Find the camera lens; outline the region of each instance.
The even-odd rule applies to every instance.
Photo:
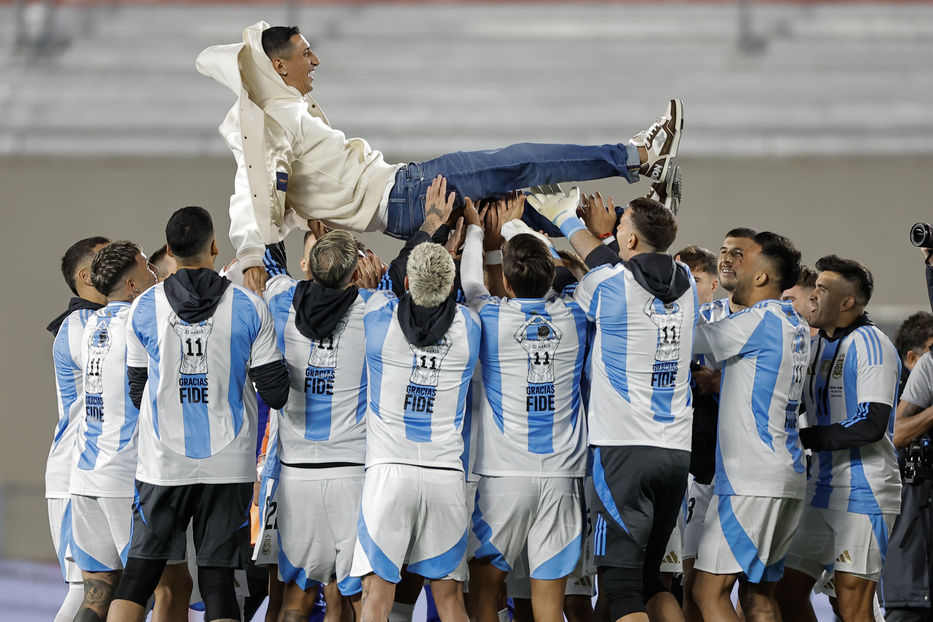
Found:
[[[928,248],[933,248],[933,226],[927,223],[920,222],[913,225],[910,230],[909,235],[911,242],[914,246]]]

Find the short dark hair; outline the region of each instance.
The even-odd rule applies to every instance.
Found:
[[[503,273],[514,293],[520,298],[543,298],[552,286],[555,274],[555,269],[550,251],[543,241],[531,234],[520,234],[513,237],[503,245]]]
[[[263,50],[270,59],[279,58],[287,59],[291,57],[293,50],[293,46],[290,38],[301,33],[297,26],[274,26],[268,28],[262,32],[261,39]]]
[[[141,252],[141,248],[133,242],[122,240],[112,242],[100,250],[93,259],[91,266],[91,279],[94,286],[103,296],[108,296],[115,290],[126,275],[136,265],[137,255]]]
[[[65,281],[71,291],[78,296],[75,279],[76,273],[81,266],[92,261],[96,253],[95,247],[111,242],[108,238],[100,236],[93,236],[80,240],[67,249],[61,260],[61,270]]]
[[[708,249],[695,245],[690,245],[674,254],[680,257],[680,261],[687,265],[690,269],[692,273],[701,272],[705,272],[713,276],[717,275],[717,258],[715,254]]]
[[[815,264],[818,272],[829,271],[839,274],[842,278],[855,288],[857,302],[862,306],[867,305],[871,298],[873,291],[873,276],[867,267],[854,260],[842,258],[836,255],[829,255],[821,258]]]
[[[798,286],[809,289],[815,288],[817,276],[818,276],[817,272],[805,264],[800,264],[800,274],[795,285]]]
[[[926,343],[933,335],[933,315],[929,312],[919,311],[908,317],[898,328],[894,336],[894,345],[902,361],[906,358],[908,351],[918,351],[923,349]]]
[[[632,213],[632,221],[636,230],[647,245],[657,252],[666,252],[676,237],[677,231],[677,221],[672,211],[657,201],[646,197],[639,197],[629,202],[628,208]]]
[[[207,250],[214,236],[214,230],[211,216],[204,208],[197,206],[186,206],[173,213],[166,226],[165,233],[167,245],[176,258],[187,259],[195,257]]]
[[[759,232],[754,229],[746,227],[738,227],[733,229],[732,229],[726,233],[725,237],[743,238],[753,240]]]
[[[164,259],[167,254],[167,244],[164,244],[158,249],[149,255],[148,259],[151,264],[157,264]]]
[[[800,274],[800,264],[801,254],[787,237],[768,231],[758,233],[753,239],[753,242],[761,247],[761,254],[767,258],[775,270],[779,290],[783,292],[796,284]]]

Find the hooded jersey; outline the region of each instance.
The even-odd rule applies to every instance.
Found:
[[[581,386],[587,343],[587,321],[583,310],[572,300],[552,299],[499,299],[489,295],[470,301],[480,316],[483,332],[480,356],[486,397],[479,435],[480,442],[475,469],[478,474],[490,476],[584,477],[586,469],[587,445]]]
[[[90,496],[131,497],[135,488],[133,482],[137,464],[137,442],[136,433],[138,410],[130,400],[126,360],[126,321],[130,308],[130,302],[112,302],[89,317],[82,338],[81,361],[84,381],[85,409],[77,434],[74,467],[72,471],[69,488],[71,493]]]
[[[353,300],[328,334],[314,339],[304,336],[296,324],[296,301],[298,282],[282,274],[268,281],[264,295],[274,319],[279,348],[284,353],[291,381],[288,403],[282,411],[278,426],[279,460],[287,464],[348,462],[363,464],[365,459],[365,419],[367,384],[363,323],[364,308],[372,292],[368,290],[353,290]],[[334,308],[324,315],[329,319],[340,311]],[[334,293],[339,296],[342,292],[317,287],[319,291]]]
[[[452,322],[444,333],[431,343],[419,346],[409,342],[399,319],[399,299],[389,292],[374,292],[366,306],[364,320],[368,379],[366,465],[394,463],[462,470],[463,441],[462,430],[470,381],[478,358],[481,330],[478,319],[473,311],[460,305],[455,305]]]
[[[132,307],[127,338],[127,365],[148,368],[148,380],[142,398],[139,425],[139,463],[137,479],[151,484],[168,485],[251,482],[256,478],[257,408],[256,395],[247,376],[248,369],[279,361],[272,318],[263,301],[245,288],[232,284],[223,289],[207,319],[190,323],[180,318],[166,296],[167,280],[152,287],[137,298]],[[193,294],[191,305],[199,302]]]
[[[692,404],[689,366],[692,354],[693,336],[698,314],[695,283],[687,268],[665,254],[638,254],[631,262],[601,266],[587,273],[575,289],[574,298],[596,327],[591,367],[591,392],[588,413],[590,445],[630,445],[653,446],[689,451],[691,446]]]
[[[73,453],[78,428],[84,415],[84,405],[83,370],[80,363],[84,328],[88,318],[95,310],[88,308],[81,308],[67,315],[56,332],[53,348],[53,355],[58,413],[58,420],[46,465],[46,498],[65,498],[69,496],[69,488],[70,476],[74,461]]]
[[[809,426],[854,422],[865,416],[869,403],[879,403],[891,407],[888,429],[881,439],[865,446],[842,450],[817,452],[813,461],[807,493],[808,502],[815,507],[866,514],[899,513],[901,483],[893,442],[894,416],[900,371],[900,359],[892,343],[882,331],[870,323],[858,322],[854,330],[842,329],[842,335],[830,340],[821,333],[811,342],[811,360],[805,387],[806,419]]]
[[[809,327],[795,312],[790,302],[764,300],[751,307],[709,324],[697,326],[694,350],[724,364],[721,381],[715,488],[717,494],[780,497],[803,499],[806,484],[803,454],[797,431],[797,417],[809,355]]]

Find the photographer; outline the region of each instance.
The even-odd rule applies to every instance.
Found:
[[[933,540],[930,533],[933,528],[933,506],[931,502],[931,463],[930,440],[928,431],[933,425],[933,356],[927,353],[933,341],[933,313],[919,312],[909,317],[898,329],[894,341],[902,361],[901,398],[896,414],[894,443],[898,450],[898,460],[904,482],[902,490],[902,510],[890,537],[887,558],[882,573],[881,589],[887,622],[908,622],[933,620],[933,611],[930,607],[931,571],[933,564]],[[933,267],[927,265],[927,277],[933,296]]]

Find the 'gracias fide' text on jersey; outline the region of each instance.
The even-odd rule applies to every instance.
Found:
[[[366,464],[395,463],[431,466],[462,470],[463,439],[461,433],[468,389],[479,351],[481,329],[475,313],[462,305],[456,305],[453,320],[446,332],[434,343],[419,346],[409,342],[400,324],[398,309],[400,302],[393,294],[379,291],[373,294],[366,306],[364,323],[369,384],[367,418]]]

